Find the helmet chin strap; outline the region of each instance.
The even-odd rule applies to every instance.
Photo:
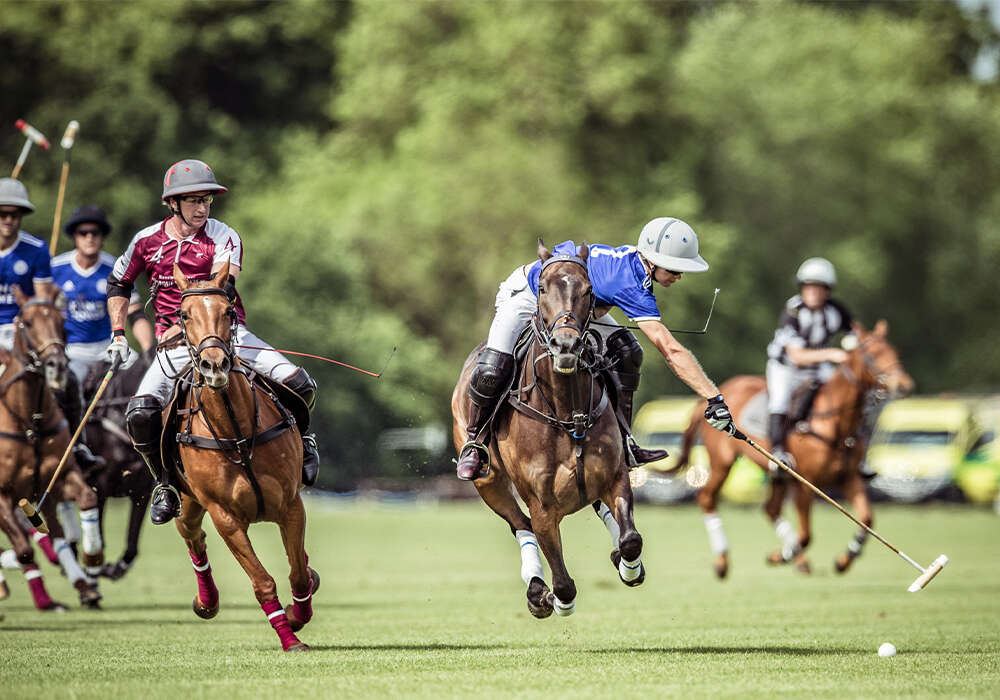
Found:
[[[193,224],[186,219],[183,214],[179,204],[174,209],[175,202],[179,199],[173,196],[168,205],[173,215],[178,216],[189,228],[194,228]]]

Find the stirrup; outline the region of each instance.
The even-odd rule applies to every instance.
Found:
[[[488,448],[482,443],[471,441],[467,441],[459,451],[459,458],[452,461],[458,465],[462,455],[466,450],[470,448],[478,453],[480,457],[479,472],[472,480],[476,480],[488,476],[490,472],[490,461]]]
[[[181,517],[182,513],[182,500],[180,492],[172,485],[168,483],[167,484],[159,483],[158,482],[151,493],[150,502],[151,505],[155,500],[157,495],[162,489],[171,492],[175,496],[177,503],[173,517]]]

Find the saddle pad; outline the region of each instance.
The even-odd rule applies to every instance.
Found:
[[[768,392],[764,389],[752,397],[745,405],[737,418],[737,426],[744,432],[756,437],[766,436],[768,432]]]

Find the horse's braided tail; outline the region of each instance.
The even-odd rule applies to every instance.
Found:
[[[695,440],[702,421],[702,414],[700,406],[693,411],[691,419],[688,426],[685,430],[682,437],[681,450],[677,463],[668,472],[675,472],[685,467],[688,463],[692,447],[694,446]]]

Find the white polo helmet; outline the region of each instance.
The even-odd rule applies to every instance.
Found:
[[[820,257],[814,257],[805,260],[798,269],[796,274],[796,278],[799,284],[819,284],[827,287],[831,289],[835,287],[837,282],[835,269],[832,263],[827,259]]]
[[[162,200],[172,197],[194,192],[205,191],[221,194],[226,193],[228,190],[217,182],[213,171],[205,162],[195,159],[185,159],[170,166],[164,174]]]
[[[13,178],[6,177],[0,179],[0,205],[14,206],[23,209],[27,214],[32,212],[36,209],[29,200],[27,190],[23,183]]]
[[[679,219],[668,217],[658,217],[646,224],[640,233],[637,249],[649,262],[658,267],[677,272],[702,272],[708,269],[709,265],[699,254],[699,247],[697,234],[688,224]]]

